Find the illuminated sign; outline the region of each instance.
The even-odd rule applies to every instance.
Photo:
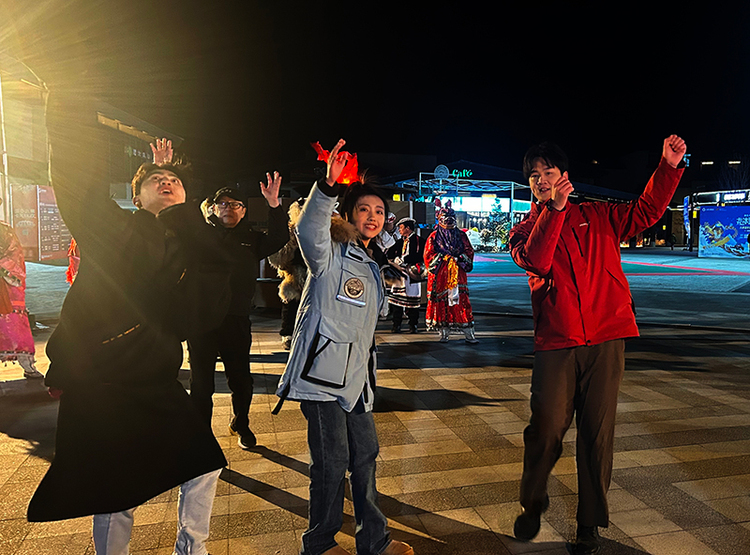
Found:
[[[459,170],[454,169],[451,173],[452,176],[458,178],[468,178],[472,176],[473,175],[473,171],[469,169],[465,169]]]
[[[748,200],[748,191],[742,191],[740,192],[732,192],[723,194],[723,202],[743,202]]]
[[[124,149],[125,154],[129,157],[139,157],[150,161],[152,157],[152,153],[147,152],[138,150],[130,146],[125,146]]]

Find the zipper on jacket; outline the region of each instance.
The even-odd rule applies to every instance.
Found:
[[[575,228],[572,228],[572,233],[576,241],[581,257],[583,258],[584,256],[583,250],[581,245],[580,240],[576,232]]]
[[[368,378],[369,386],[375,396],[376,380],[374,368],[373,354],[376,349],[375,339],[373,336],[373,342],[369,351],[368,370]],[[366,391],[368,384],[367,382],[365,385],[365,391]],[[367,402],[367,398],[365,398],[365,402]]]
[[[578,301],[581,326],[583,334],[584,343],[588,345],[589,341],[587,338],[586,328],[582,306],[581,293],[574,267],[571,254],[567,247],[567,243],[564,242],[568,256],[569,263],[571,268],[571,276],[575,286],[577,299]],[[580,250],[580,243],[578,243],[578,239],[576,236],[576,241],[578,244]],[[572,234],[575,236],[575,233]]]

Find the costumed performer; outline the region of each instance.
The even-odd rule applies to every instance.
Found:
[[[437,330],[440,334],[440,342],[447,342],[452,330],[463,332],[465,336],[465,341],[471,344],[479,343],[475,336],[473,316],[469,295],[466,274],[473,269],[474,251],[466,234],[456,227],[455,213],[451,206],[451,202],[447,201],[445,206],[439,209],[437,215],[438,227],[427,239],[424,258],[429,271],[428,282],[428,300],[426,320],[428,330]]]
[[[0,362],[4,363],[17,361],[23,369],[25,379],[39,379],[44,377],[35,367],[35,347],[25,302],[26,269],[22,247],[12,227],[0,221]]]

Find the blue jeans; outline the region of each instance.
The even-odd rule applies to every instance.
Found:
[[[178,532],[173,555],[207,555],[205,543],[209,535],[209,527],[213,503],[218,480],[221,469],[194,478],[180,485],[178,505]],[[93,537],[97,555],[128,555],[135,508],[116,513],[98,514],[93,516]]]
[[[302,555],[320,555],[338,544],[333,538],[343,524],[344,489],[347,468],[350,472],[350,482],[355,512],[356,526],[355,542],[358,555],[378,555],[384,551],[390,542],[386,519],[378,506],[375,473],[379,447],[372,412],[366,412],[361,399],[350,414],[336,402],[301,401],[301,409],[308,422],[308,442],[311,456],[310,475],[309,527],[302,537]]]

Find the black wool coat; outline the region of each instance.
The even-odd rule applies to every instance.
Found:
[[[45,384],[63,390],[59,408],[54,461],[28,505],[28,521],[50,521],[130,509],[188,480],[226,465],[226,460],[210,428],[198,416],[177,377],[182,361],[181,342],[187,335],[221,323],[228,307],[230,268],[212,228],[206,225],[196,204],[181,204],[162,211],[158,217],[141,209],[135,213],[120,208],[108,198],[107,174],[92,161],[91,153],[107,152],[93,124],[69,123],[64,129],[54,125],[54,116],[50,128],[52,180],[61,214],[78,243],[82,254],[79,273],[64,302],[59,324],[48,342],[47,353],[51,362]]]

